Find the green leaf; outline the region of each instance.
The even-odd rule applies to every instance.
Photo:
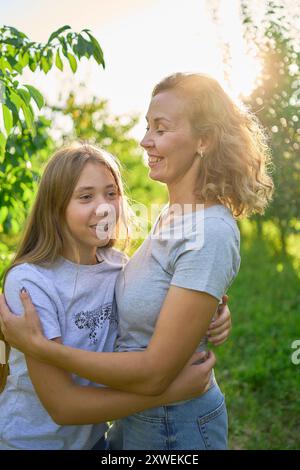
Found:
[[[67,43],[71,46],[72,46],[73,38],[73,33],[69,32],[71,33],[68,33],[66,37],[67,39]]]
[[[10,70],[8,71],[10,72],[14,71],[13,70],[11,66],[7,60],[3,57],[0,57],[0,70],[4,72],[5,75],[6,73],[6,69]]]
[[[6,206],[2,206],[0,209],[0,224],[2,225],[6,218],[8,214],[8,208]]]
[[[53,63],[53,53],[52,49],[48,49],[47,52],[47,56],[46,56],[49,66],[49,71],[52,67]]]
[[[49,72],[50,68],[51,68],[49,63],[48,62],[47,58],[44,55],[41,59],[40,67],[44,72],[46,74]]]
[[[71,53],[67,53],[68,60],[71,68],[74,74],[76,72],[77,68],[77,63],[75,58]]]
[[[44,103],[44,99],[41,93],[34,87],[30,85],[25,85],[25,86],[28,90],[32,98],[33,98],[37,105],[40,110],[43,107]]]
[[[21,64],[17,62],[17,61],[14,57],[10,56],[7,56],[6,58],[8,62],[12,68],[12,69],[17,71],[20,75],[22,72],[22,70],[23,68]]]
[[[4,38],[6,39],[2,39],[2,41],[4,44],[11,45],[16,47],[20,47],[22,45],[22,41],[18,40],[20,39],[14,38]]]
[[[27,90],[20,88],[18,90],[18,94],[20,95],[22,99],[26,104],[27,105],[29,105],[30,101],[30,94]]]
[[[67,57],[67,53],[68,47],[66,41],[64,37],[59,37],[58,39],[62,46],[62,51],[65,56],[66,57]]]
[[[10,91],[10,98],[12,102],[13,102],[17,109],[17,111],[19,111],[21,107],[22,102],[22,98],[18,96],[18,95],[15,91],[11,90]]]
[[[5,26],[5,28],[15,35],[19,37],[24,39],[27,38],[28,38],[24,33],[13,27],[9,26]]]
[[[79,34],[78,37],[77,47],[76,47],[79,58],[80,57],[84,56],[87,50],[86,43],[88,42],[82,37],[83,36]]]
[[[103,68],[105,68],[105,64],[103,52],[100,46],[100,45],[96,39],[88,30],[84,30],[89,37],[92,45],[93,47],[93,55],[95,59],[98,64],[103,66]]]
[[[13,234],[18,234],[20,231],[20,226],[16,220],[12,219],[11,222],[11,229]]]
[[[36,63],[39,63],[42,53],[41,55],[41,50],[36,50],[38,51],[35,51],[34,55]]]
[[[34,72],[36,69],[37,68],[37,64],[35,60],[31,57],[29,57],[29,67],[32,72]]]
[[[63,63],[60,56],[58,48],[56,54],[55,63],[56,67],[60,70],[63,71]]]
[[[4,124],[6,131],[8,137],[9,135],[11,130],[13,126],[13,121],[12,114],[8,107],[4,104],[2,104],[2,107]]]
[[[29,60],[29,56],[28,52],[26,52],[22,55],[22,59],[20,56],[20,60],[23,68],[25,68],[28,64]]]
[[[18,50],[15,46],[7,46],[6,50],[6,54],[4,55],[9,56],[10,56],[14,58],[17,54]]]
[[[23,113],[26,125],[29,130],[32,130],[34,125],[33,121],[33,117],[29,107],[26,103],[22,100],[21,106]]]
[[[63,32],[68,29],[70,29],[72,28],[68,25],[66,25],[62,27],[57,30],[51,34],[48,40],[48,44],[55,38],[57,37]]]
[[[6,96],[5,104],[12,113],[13,119],[13,127],[16,126],[19,120],[19,116],[17,107],[16,106],[12,101],[10,98],[10,96]]]

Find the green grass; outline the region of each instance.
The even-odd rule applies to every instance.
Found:
[[[250,226],[243,226],[242,262],[240,272],[230,291],[230,305],[233,321],[233,329],[231,337],[226,343],[216,350],[218,361],[216,373],[219,384],[225,393],[229,417],[230,449],[300,449],[300,366],[291,363],[291,345],[294,340],[300,340],[300,283],[299,260],[294,245],[300,241],[293,239],[289,246],[292,256],[284,257],[275,254],[277,247],[273,244],[272,233],[264,240],[258,240],[251,232]]]

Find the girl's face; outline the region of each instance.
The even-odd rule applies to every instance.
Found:
[[[187,103],[172,91],[164,91],[153,97],[150,104],[146,118],[148,123],[147,131],[141,143],[142,147],[147,151],[150,170],[149,176],[153,179],[170,185],[179,181],[190,171],[195,161],[197,152],[200,148],[201,142],[194,134],[188,118]],[[198,172],[197,163],[195,167]]]
[[[78,248],[84,259],[92,249],[95,253],[96,247],[105,246],[109,242],[111,233],[114,228],[111,223],[106,231],[107,222],[110,221],[117,223],[119,215],[119,202],[120,198],[117,186],[114,178],[111,172],[106,168],[104,164],[90,163],[86,163],[75,188],[66,210],[66,222],[70,231],[76,242]],[[103,224],[101,231],[101,223]],[[97,234],[96,230],[98,224]],[[101,238],[99,234],[101,232]]]

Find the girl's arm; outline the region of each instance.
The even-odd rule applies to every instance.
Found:
[[[199,356],[199,354],[194,356],[176,379],[164,393],[158,396],[144,396],[126,392],[118,391],[107,388],[98,388],[90,386],[81,386],[74,383],[69,373],[50,365],[39,362],[30,356],[26,357],[29,374],[38,397],[49,414],[57,424],[66,425],[93,424],[118,419],[145,409],[180,400],[193,398],[204,392],[208,386],[210,375],[215,359],[212,354],[202,365],[191,365]],[[62,341],[58,338],[53,341],[59,344]]]
[[[23,318],[10,315],[6,306],[1,305],[2,319],[1,317],[2,330],[9,342],[36,359],[53,365],[98,383],[106,384],[114,389],[148,395],[159,395],[163,393],[191,357],[200,341],[207,331],[210,321],[218,305],[217,299],[205,293],[171,286],[165,300],[152,337],[147,349],[141,352],[103,353],[96,353],[73,348],[46,340],[42,335],[38,317],[27,293],[21,294],[25,313]]]
[[[214,346],[218,346],[224,343],[228,338],[230,334],[232,326],[231,313],[227,304],[229,298],[227,295],[223,295],[222,299],[222,303],[218,307],[218,311],[216,317],[211,322],[208,329],[207,334],[208,341],[214,345]]]

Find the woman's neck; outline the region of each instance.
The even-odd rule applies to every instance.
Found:
[[[210,200],[204,201],[199,199],[191,190],[185,188],[180,188],[168,187],[169,195],[169,203],[170,207],[175,206],[181,207],[181,209],[186,209],[190,211],[195,211],[200,209],[200,206],[203,206],[203,209],[220,203],[216,200]]]
[[[198,182],[198,169],[197,172],[191,170],[181,177],[174,181],[167,183],[167,185],[169,196],[169,202],[170,206],[175,205],[181,206],[183,208],[188,205],[192,207],[191,211],[199,210],[199,205],[203,205],[204,208],[214,205],[219,203],[217,199],[211,200],[202,200],[195,194]]]
[[[196,173],[192,169],[177,179],[167,182],[167,186],[169,194],[170,205],[177,204],[183,205],[188,204],[194,204],[201,203],[195,194],[195,189],[197,186],[198,176],[198,172]]]

